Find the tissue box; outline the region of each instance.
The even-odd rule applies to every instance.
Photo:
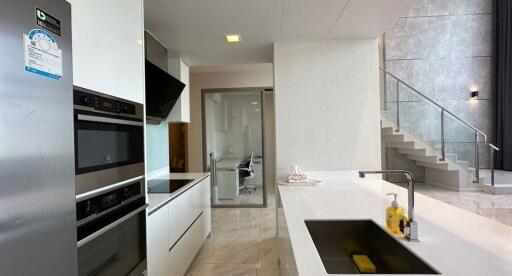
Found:
[[[299,182],[307,182],[307,176],[304,174],[289,174],[288,177],[288,182],[292,183]]]

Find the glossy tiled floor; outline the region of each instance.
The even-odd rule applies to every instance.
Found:
[[[503,223],[512,226],[512,195],[494,195],[482,192],[457,192],[448,190],[433,186],[426,185],[418,183],[416,191],[430,197],[458,207],[467,210]]]
[[[275,240],[276,223],[275,218],[275,198],[273,193],[268,195],[268,208],[212,208],[212,237],[205,243],[188,270],[187,276],[279,276]]]
[[[233,200],[218,200],[214,203],[220,205],[225,204],[229,205],[238,204],[262,204],[263,202],[263,198],[262,187],[257,187],[256,190],[249,192],[245,190],[241,191],[240,190],[240,194],[237,199]]]

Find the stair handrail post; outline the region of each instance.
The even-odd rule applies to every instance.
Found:
[[[400,130],[400,101],[399,84],[400,80],[396,79],[396,100],[397,104],[396,108],[397,112],[396,116],[397,118],[397,127],[396,132],[399,132]]]
[[[440,161],[445,161],[446,159],[445,140],[445,121],[444,123],[445,117],[445,110],[443,109],[441,109],[441,156]]]
[[[491,175],[491,186],[494,187],[495,183],[495,178],[494,172],[495,168],[494,159],[494,153],[495,149],[492,147],[490,147],[490,157]]]
[[[480,181],[480,168],[479,155],[478,136],[478,132],[475,131],[475,182],[473,183],[479,183]]]

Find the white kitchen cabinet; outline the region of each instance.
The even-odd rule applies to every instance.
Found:
[[[72,17],[73,69],[73,83],[78,86],[126,99],[140,103],[144,102],[144,59],[143,36],[143,0],[68,0],[72,6]]]
[[[194,199],[200,191],[200,183],[198,183],[177,197],[169,203],[169,247],[172,247],[180,237],[190,226],[199,215],[202,212],[194,205]]]
[[[172,122],[183,122],[190,123],[190,96],[189,67],[182,59],[178,58],[170,58],[168,61],[168,73],[174,77],[178,79],[186,85],[179,98],[170,113],[167,121]]]
[[[205,226],[205,220],[202,219],[205,214],[203,212],[201,215],[195,222],[183,235],[178,243],[169,251],[170,275],[173,276],[183,276],[192,262],[195,256],[201,247],[204,240],[203,233]]]
[[[170,275],[170,268],[168,262],[168,255],[169,249],[166,242],[168,239],[168,206],[164,206],[148,216],[147,230],[147,254],[148,276],[165,276]]]
[[[207,177],[198,183],[174,198],[169,203],[157,210],[148,217],[148,276],[183,276],[209,234],[211,230],[210,189],[210,177]]]

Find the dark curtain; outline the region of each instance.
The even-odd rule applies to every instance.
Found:
[[[495,145],[501,149],[496,154],[496,169],[512,170],[512,0],[496,0],[495,5],[495,33],[494,37],[495,41],[495,90],[494,113],[494,122],[493,135]]]

